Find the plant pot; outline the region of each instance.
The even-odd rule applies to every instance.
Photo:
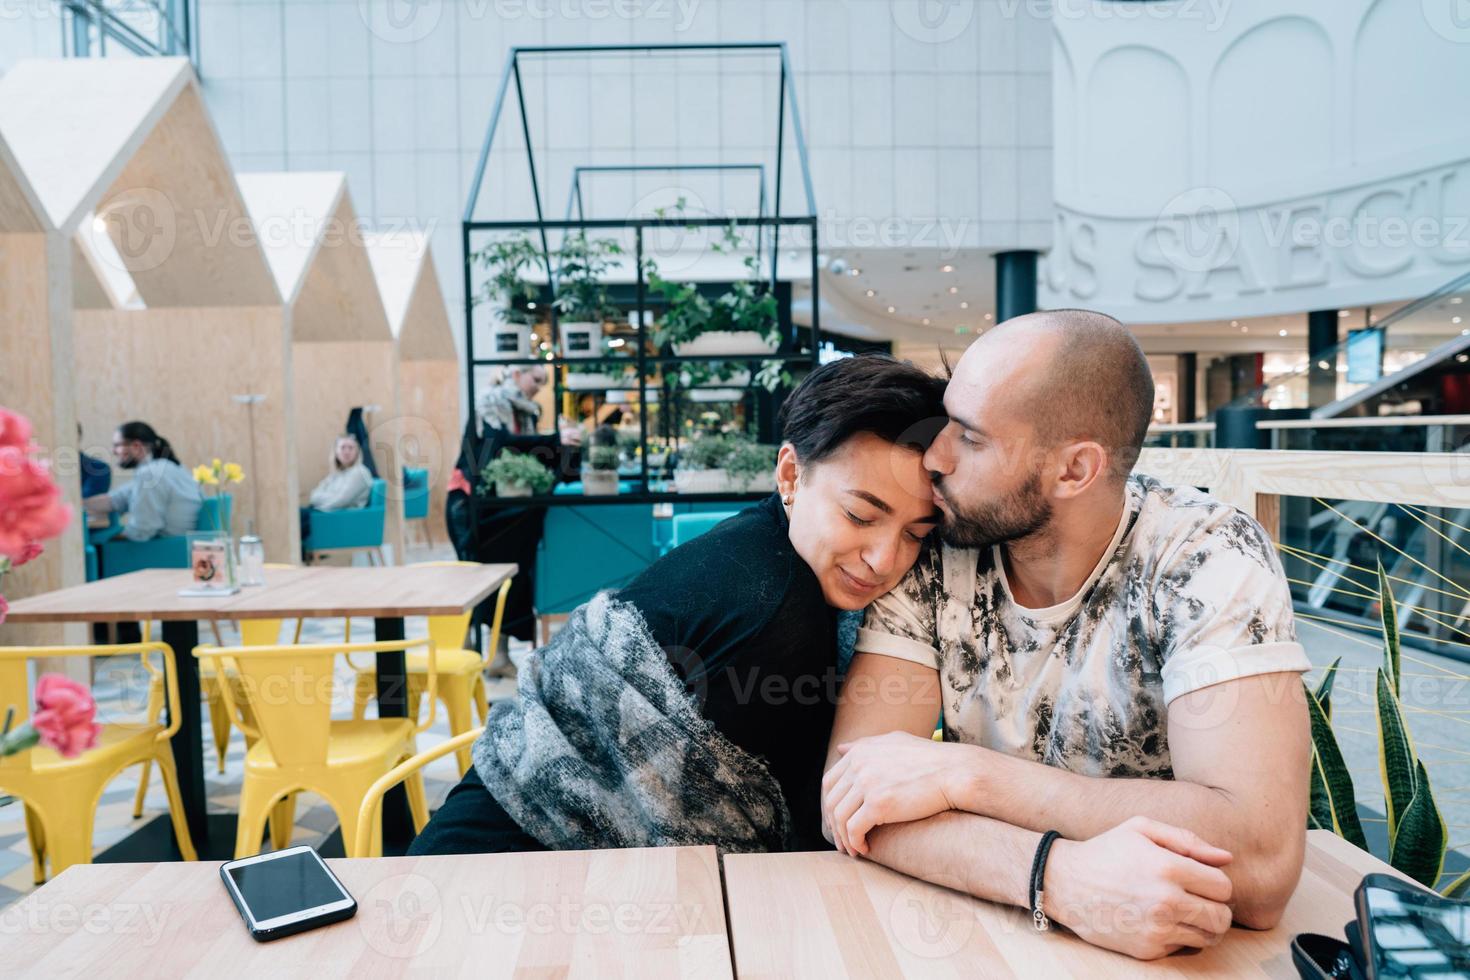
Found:
[[[683,494],[712,493],[728,492],[731,488],[727,471],[723,469],[711,469],[709,470],[677,470],[674,475],[676,492]]]
[[[689,391],[690,401],[696,403],[724,403],[741,401],[747,393],[747,389],[729,388],[696,388]]]
[[[474,310],[476,345],[476,356],[488,360],[512,360],[525,359],[532,356],[532,328],[530,324],[511,323],[503,320],[501,311],[488,304],[479,304]],[[488,345],[482,352],[481,344]]]
[[[603,390],[619,386],[620,379],[605,373],[593,373],[569,372],[566,378],[565,388],[570,391],[580,391]]]
[[[735,476],[730,476],[730,484],[732,489],[742,492],[763,492],[767,493],[774,492],[776,488],[775,477],[774,473],[770,471],[764,471],[743,483]]]
[[[676,356],[749,355],[771,354],[776,352],[777,345],[769,342],[760,334],[753,331],[708,331],[689,341],[672,345]]]
[[[668,451],[656,451],[647,453],[648,465],[651,470],[660,470],[667,466],[669,455]]]
[[[504,484],[496,483],[496,490],[497,496],[503,498],[509,498],[530,497],[533,495],[531,486],[524,484]]]
[[[559,323],[561,343],[561,357],[568,359],[580,359],[600,357],[602,353],[601,347],[602,327],[601,322],[581,321],[570,321]]]
[[[620,492],[619,475],[616,470],[602,470],[584,469],[581,473],[583,494],[589,496],[597,496],[616,495]]]

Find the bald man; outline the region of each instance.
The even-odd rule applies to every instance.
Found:
[[[1254,519],[1198,491],[1131,475],[1150,420],[1155,390],[1145,357],[1126,327],[1101,313],[1063,310],[1016,317],[976,340],[958,363],[944,398],[948,424],[926,455],[943,530],[899,587],[869,608],[837,713],[823,790],[824,816],[838,848],[922,878],[1031,910],[1038,929],[1059,922],[1090,942],[1146,959],[1219,941],[1232,922],[1262,929],[1276,924],[1298,881],[1304,854],[1311,738],[1299,674],[1311,666],[1296,639],[1290,593],[1272,543]],[[1042,869],[1040,897],[1033,908],[1032,869],[1044,831],[1060,832]],[[930,740],[942,712],[945,741]]]

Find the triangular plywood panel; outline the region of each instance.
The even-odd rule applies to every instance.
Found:
[[[142,300],[150,307],[251,306],[277,305],[281,301],[247,217],[220,141],[206,112],[190,65],[184,58],[141,59],[41,59],[21,61],[0,80],[0,131],[11,144],[18,164],[36,190],[48,226],[71,236],[90,215],[96,215],[106,228]]]
[[[38,233],[44,230],[39,199],[34,192],[0,131],[0,234],[17,234]]]
[[[236,176],[243,198],[283,301],[289,306],[295,303],[304,284],[308,267],[329,231],[328,224],[346,190],[346,176],[339,172],[272,173],[242,173]]]
[[[437,360],[457,362],[457,354],[447,310],[426,236],[418,232],[368,236],[368,252],[382,296],[390,327],[398,343],[400,361]]]

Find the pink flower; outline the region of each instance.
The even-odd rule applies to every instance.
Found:
[[[62,502],[61,493],[45,464],[30,457],[25,449],[0,444],[0,553],[18,565],[38,555],[39,542],[57,535],[65,528],[71,516],[70,509]],[[0,425],[9,424],[0,419]]]
[[[43,546],[37,541],[31,541],[25,547],[19,557],[12,559],[12,567],[18,567],[27,563],[42,554],[44,550]]]
[[[39,678],[35,688],[37,709],[30,720],[42,743],[69,759],[94,746],[101,731],[101,726],[95,723],[96,704],[87,688],[62,675],[46,674]]]
[[[32,430],[31,424],[26,417],[0,407],[0,447],[10,446],[24,450],[29,446]]]
[[[4,624],[9,607],[4,595],[0,595],[0,624]]]
[[[449,493],[458,490],[468,494],[472,494],[472,489],[466,478],[461,470],[456,468],[448,482],[447,489]]]

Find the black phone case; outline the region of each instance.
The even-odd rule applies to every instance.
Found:
[[[315,928],[346,920],[354,916],[358,908],[355,898],[349,895],[351,905],[339,911],[326,913],[316,917],[272,929],[258,929],[251,926],[249,917],[244,906],[235,889],[230,886],[223,864],[220,869],[220,875],[224,886],[252,938],[259,942],[269,942]]]

